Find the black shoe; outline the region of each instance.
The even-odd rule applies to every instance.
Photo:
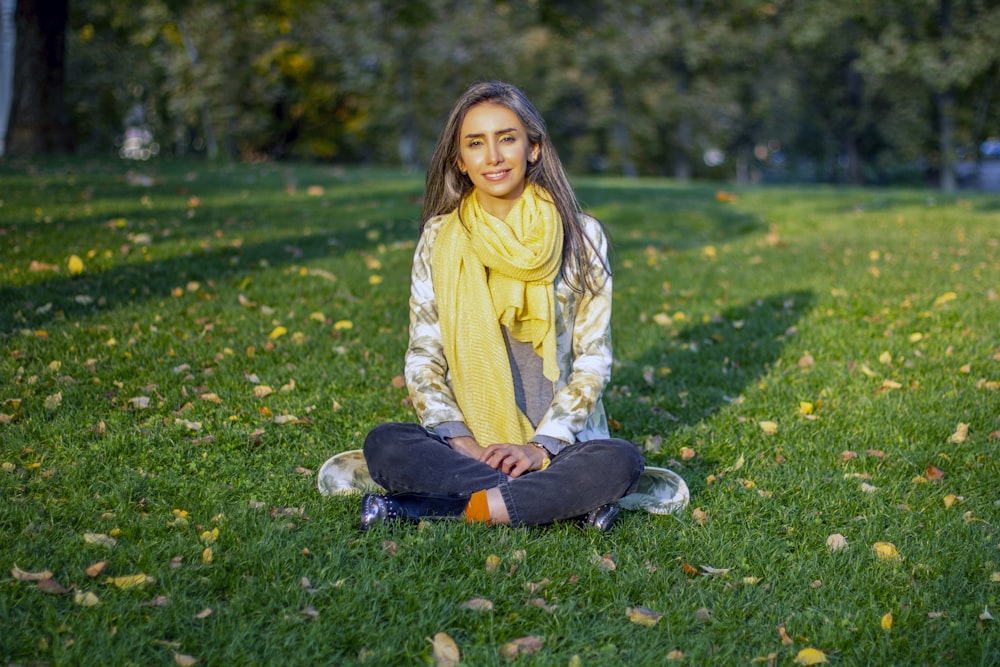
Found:
[[[583,525],[587,527],[591,527],[601,532],[606,532],[611,529],[621,509],[616,504],[611,503],[599,507],[593,510],[583,518]]]
[[[360,531],[367,531],[371,525],[378,523],[385,523],[406,517],[403,511],[390,495],[366,494],[362,500],[360,526]]]
[[[468,498],[459,496],[443,496],[409,493],[387,495],[379,494],[366,494],[362,500],[360,530],[365,531],[375,524],[391,522],[399,520],[406,521],[417,521],[422,518],[455,518],[461,516],[468,502]]]

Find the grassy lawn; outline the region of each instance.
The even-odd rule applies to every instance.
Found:
[[[330,454],[359,447],[366,430],[383,421],[414,419],[398,382],[406,342],[408,273],[415,241],[422,177],[398,172],[281,165],[207,167],[201,163],[136,165],[108,161],[34,164],[0,161],[0,655],[3,664],[445,664],[430,639],[446,632],[469,665],[506,664],[507,643],[531,636],[539,641],[515,660],[522,665],[794,664],[807,662],[812,648],[832,664],[1000,665],[1000,512],[1000,197],[924,191],[765,187],[720,194],[715,185],[577,178],[580,198],[607,226],[614,242],[616,367],[605,400],[619,434],[645,448],[648,462],[679,471],[692,489],[691,506],[676,517],[627,512],[606,536],[562,524],[541,529],[488,528],[444,522],[357,532],[358,498],[319,497],[315,472]]]

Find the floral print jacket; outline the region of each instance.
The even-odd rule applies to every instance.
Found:
[[[603,270],[607,264],[607,240],[599,223],[593,218],[581,213],[580,222],[591,244],[585,244],[592,283],[599,286],[595,293],[576,293],[560,277],[555,280],[557,355],[560,373],[549,408],[537,426],[535,435],[541,440],[555,439],[567,444],[609,437],[608,423],[601,398],[610,376],[612,353],[610,330],[612,294],[612,278]],[[443,350],[437,309],[431,274],[431,250],[436,236],[446,216],[438,216],[427,221],[415,251],[411,279],[409,343],[405,358],[405,376],[412,404],[422,425],[428,429],[447,422],[465,422],[449,381],[449,373]]]

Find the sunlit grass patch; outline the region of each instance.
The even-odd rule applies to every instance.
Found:
[[[466,664],[502,664],[502,649],[532,664],[740,664],[823,657],[834,663],[988,664],[999,648],[992,614],[1000,605],[1000,536],[997,532],[1000,420],[1000,199],[981,195],[950,197],[924,191],[781,187],[731,191],[707,184],[579,179],[580,200],[604,221],[614,242],[616,365],[605,398],[616,433],[643,448],[649,463],[680,471],[692,489],[691,507],[675,517],[627,512],[607,536],[566,525],[538,529],[491,529],[446,522],[357,533],[358,499],[319,497],[314,474],[328,455],[359,446],[366,431],[381,421],[413,419],[399,377],[407,330],[408,274],[420,212],[421,178],[398,172],[287,165],[205,167],[199,163],[165,164],[129,174],[126,165],[94,163],[4,167],[0,176],[0,465],[0,561],[10,574],[0,594],[4,627],[0,655],[7,663],[167,663],[191,656],[205,663],[402,664],[433,661],[438,632],[452,638]]]

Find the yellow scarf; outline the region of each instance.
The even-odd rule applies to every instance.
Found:
[[[465,197],[442,225],[432,249],[432,275],[443,344],[454,393],[470,430],[483,447],[496,443],[525,444],[534,432],[527,417],[517,408],[509,359],[500,326],[506,326],[517,341],[530,342],[542,359],[544,376],[555,383],[559,376],[556,353],[554,280],[560,269],[564,230],[556,208],[546,190],[529,184],[504,221],[486,213],[474,192]]]

